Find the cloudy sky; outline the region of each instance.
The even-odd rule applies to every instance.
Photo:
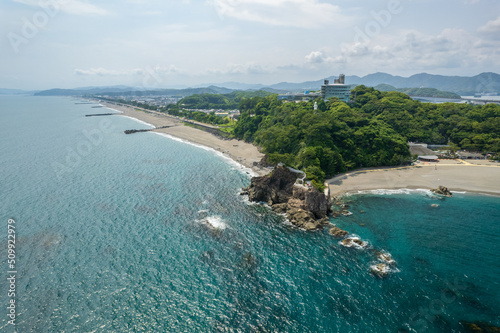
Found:
[[[36,89],[65,88],[100,85],[127,85],[151,87],[177,87],[231,81],[270,84],[284,81],[295,82],[320,79],[341,73],[361,76],[376,72],[407,76],[423,72],[434,74],[470,76],[485,72],[500,72],[500,1],[496,0],[181,0],[173,1],[147,0],[1,0],[0,5],[0,88]]]

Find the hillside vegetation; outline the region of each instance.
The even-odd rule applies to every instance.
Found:
[[[252,92],[236,91],[225,94],[197,94],[190,96],[186,97],[179,101],[178,105],[188,109],[221,109],[225,110],[236,109],[239,107],[239,103],[245,98],[258,97],[263,97],[271,95],[271,93],[262,90],[260,91],[250,91]]]
[[[417,102],[402,92],[383,92],[364,86],[357,86],[351,93],[352,101],[348,104],[334,98],[326,102],[322,100],[295,103],[279,101],[277,96],[264,91],[250,92],[235,92],[223,95],[209,94],[194,95],[166,107],[158,107],[136,102],[116,101],[220,126],[226,136],[232,136],[260,146],[271,164],[281,162],[305,171],[316,187],[322,188],[324,179],[350,169],[368,167],[401,165],[410,163],[408,141],[436,144],[449,144],[455,149],[494,153],[498,157],[500,150],[500,105],[488,104],[483,106],[451,103],[436,104]],[[237,122],[216,116],[214,112],[207,113],[185,109],[232,109],[237,105],[241,113]],[[314,110],[315,102],[319,107]]]
[[[374,87],[376,90],[390,92],[388,91],[392,91],[401,92],[410,96],[429,97],[438,98],[461,99],[461,96],[455,93],[451,92],[443,91],[433,88],[396,88],[393,86],[385,84],[381,84]]]
[[[276,95],[243,99],[240,103],[241,115],[234,129],[234,135],[238,138],[254,143],[262,147],[270,162],[283,162],[291,166],[305,170],[309,179],[319,187],[325,178],[353,168],[398,165],[409,163],[410,157],[407,141],[416,141],[437,144],[453,143],[458,147],[475,151],[500,152],[500,106],[492,104],[482,106],[448,103],[440,104],[422,103],[411,99],[408,95],[397,92],[384,92],[358,85],[352,92],[354,102],[350,105],[335,99],[325,102],[317,99],[318,109],[314,111],[314,101],[295,103],[283,103],[278,100]]]

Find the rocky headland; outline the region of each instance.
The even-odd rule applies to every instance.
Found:
[[[250,201],[267,203],[277,213],[286,214],[289,221],[296,226],[308,230],[315,230],[329,224],[328,214],[331,209],[330,198],[316,189],[303,186],[295,183],[300,174],[292,171],[288,168],[281,166],[275,168],[271,174],[265,176],[252,178],[249,186],[243,189],[242,194],[248,195]]]
[[[373,249],[367,241],[363,241],[357,235],[352,235],[329,222],[329,212],[332,217],[347,216],[353,214],[348,209],[350,204],[343,202],[343,198],[335,197],[331,200],[338,209],[332,212],[332,204],[330,197],[313,188],[309,188],[297,183],[297,179],[301,174],[293,170],[279,165],[269,175],[252,178],[250,185],[242,190],[241,195],[248,195],[250,202],[262,202],[268,204],[274,212],[286,215],[288,219],[293,225],[306,230],[314,230],[329,226],[329,234],[340,239],[339,244],[344,247],[356,250],[368,250],[373,253],[375,260],[369,269],[375,276],[385,278],[392,272],[397,272],[396,262],[388,252]]]

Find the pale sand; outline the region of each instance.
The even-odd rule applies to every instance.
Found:
[[[175,117],[156,112],[148,111],[142,111],[137,108],[122,105],[118,105],[99,101],[102,105],[123,112],[122,115],[134,118],[150,124],[156,127],[169,126],[175,127],[154,130],[155,132],[167,134],[187,141],[217,150],[233,160],[246,167],[251,169],[257,175],[265,175],[269,173],[271,169],[256,167],[254,163],[258,163],[262,158],[265,155],[259,151],[257,147],[249,143],[242,141],[234,140],[225,140],[205,131],[184,125],[182,121]],[[141,135],[139,133],[130,135]]]
[[[378,168],[354,171],[340,175],[325,181],[329,186],[332,197],[348,193],[354,193],[364,190],[389,189],[432,189],[442,185],[447,187],[452,191],[463,191],[476,192],[500,195],[500,163],[494,163],[487,161],[442,160],[437,163],[421,163],[415,166],[398,168]],[[258,175],[264,175],[269,173],[272,169],[255,167],[253,162],[259,162],[264,156],[255,145],[236,140],[223,140],[207,132],[184,125],[178,118],[159,113],[140,111],[132,107],[101,102],[105,106],[123,112],[123,116],[129,116],[148,123],[156,127],[172,125],[176,127],[154,130],[158,132],[167,134],[191,142],[215,149],[237,162],[251,169]]]
[[[357,193],[358,191],[384,189],[432,189],[436,188],[440,185],[446,186],[451,192],[456,191],[476,192],[496,195],[500,195],[500,163],[495,163],[488,161],[441,160],[439,163],[420,163],[419,165],[399,168],[378,168],[355,171],[340,175],[326,181],[325,183],[329,185],[330,191],[332,196],[340,196],[346,193]]]

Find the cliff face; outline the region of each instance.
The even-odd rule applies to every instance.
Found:
[[[249,200],[255,202],[265,202],[272,206],[275,204],[286,203],[290,198],[293,192],[293,185],[297,179],[297,175],[293,173],[286,168],[282,167],[277,167],[271,174],[271,175],[259,177],[255,177],[251,179],[251,184],[246,189],[248,192]]]
[[[241,194],[248,194],[250,201],[259,202],[265,202],[269,204],[276,213],[286,213],[287,217],[291,223],[299,227],[309,230],[317,229],[328,223],[327,215],[330,210],[330,199],[315,189],[310,189],[300,186],[294,186],[298,174],[291,172],[288,168],[282,167],[277,167],[269,176],[257,177],[252,178],[251,183]]]

